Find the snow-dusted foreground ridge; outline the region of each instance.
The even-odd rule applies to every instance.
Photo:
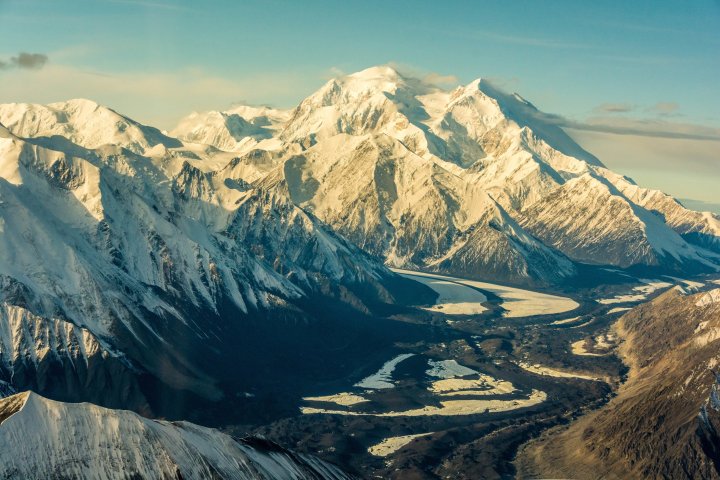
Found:
[[[136,478],[176,478],[204,480],[209,478],[247,480],[323,480],[338,480],[351,478],[338,468],[311,456],[290,452],[264,440],[236,440],[215,430],[184,422],[170,422],[150,420],[128,411],[106,409],[90,404],[70,404],[52,401],[33,393],[25,392],[0,401],[0,478],[20,478],[28,480],[55,478],[74,478],[105,480]]]

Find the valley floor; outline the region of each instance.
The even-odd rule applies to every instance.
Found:
[[[615,337],[608,329],[628,308],[672,286],[673,282],[653,281],[651,286],[622,285],[565,297],[459,278],[397,269],[401,275],[421,281],[439,293],[436,305],[425,305],[393,317],[400,322],[432,324],[432,336],[421,341],[399,342],[381,359],[374,359],[354,378],[309,388],[301,402],[298,416],[285,418],[252,430],[273,440],[309,452],[314,452],[366,478],[514,478],[517,474],[513,461],[519,447],[545,430],[566,424],[606,403],[619,384],[626,368],[614,353]],[[593,299],[623,298],[612,303]]]

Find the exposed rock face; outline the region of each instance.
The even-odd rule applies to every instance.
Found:
[[[616,328],[626,339],[620,350],[630,367],[627,383],[621,387],[616,398],[603,408],[580,419],[564,431],[551,434],[537,442],[531,443],[519,457],[520,472],[526,476],[570,476],[581,478],[686,478],[700,479],[720,478],[720,413],[718,367],[720,363],[720,302],[709,301],[718,290],[685,296],[677,287],[646,304],[635,308],[620,319]]]
[[[278,479],[339,480],[351,478],[338,468],[309,455],[296,454],[262,439],[237,440],[215,430],[184,422],[169,422],[146,419],[130,411],[106,409],[89,404],[70,404],[52,401],[28,391],[0,400],[0,478],[44,479],[48,478],[123,479],[129,478],[273,480]]]

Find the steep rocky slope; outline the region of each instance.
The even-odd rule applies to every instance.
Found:
[[[686,478],[701,479],[720,478],[720,379],[718,375],[720,328],[720,289],[689,295],[677,287],[647,303],[635,308],[620,319],[615,327],[625,340],[621,347],[622,356],[630,368],[627,381],[620,389],[617,396],[601,409],[582,418],[565,430],[553,432],[526,447],[519,457],[520,474],[524,477],[570,476],[576,478]]]

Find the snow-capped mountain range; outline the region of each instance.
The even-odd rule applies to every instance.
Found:
[[[249,366],[263,361],[251,350],[263,348],[247,328],[293,337],[292,331],[321,320],[308,304],[336,305],[359,315],[368,314],[374,305],[394,303],[397,291],[433,298],[430,290],[397,277],[380,262],[340,236],[294,203],[282,181],[271,186],[253,185],[213,168],[218,162],[199,155],[179,141],[85,99],[50,105],[9,104],[0,106],[0,242],[0,378],[20,390],[30,388],[64,399],[86,400],[143,411],[149,407],[137,383],[138,375],[148,373],[171,389],[190,391],[206,399],[219,399],[223,394],[217,385],[225,375],[236,374],[238,361]],[[325,348],[333,348],[329,338]]]
[[[519,95],[503,93],[482,78],[448,92],[382,65],[330,81],[291,111],[239,106],[226,111],[192,114],[167,134],[86,99],[49,104],[0,104],[0,380],[19,391],[30,388],[67,400],[90,400],[104,405],[157,413],[158,406],[147,398],[147,374],[174,391],[189,391],[208,400],[240,393],[226,382],[243,382],[263,360],[268,340],[314,352],[337,351],[329,333],[318,345],[309,325],[327,325],[346,346],[347,326],[378,308],[412,297],[415,303],[433,299],[431,290],[393,274],[386,266],[423,269],[526,284],[571,284],[583,264],[677,272],[717,270],[720,260],[720,217],[691,211],[661,192],[645,189],[610,171]]]
[[[236,155],[229,177],[255,184],[287,183],[292,202],[310,212],[361,247],[394,266],[413,267],[527,283],[553,283],[574,277],[574,262],[630,267],[659,267],[671,270],[712,270],[718,266],[720,247],[720,219],[715,214],[692,212],[668,195],[641,187],[605,168],[599,160],[583,149],[518,94],[506,94],[481,78],[449,92],[403,75],[383,65],[330,81],[290,112],[249,111],[246,123],[262,118],[263,135],[248,134],[229,120],[243,110],[193,115],[184,120],[172,134],[184,141],[201,141],[221,149],[228,147],[227,136],[233,137]]]

